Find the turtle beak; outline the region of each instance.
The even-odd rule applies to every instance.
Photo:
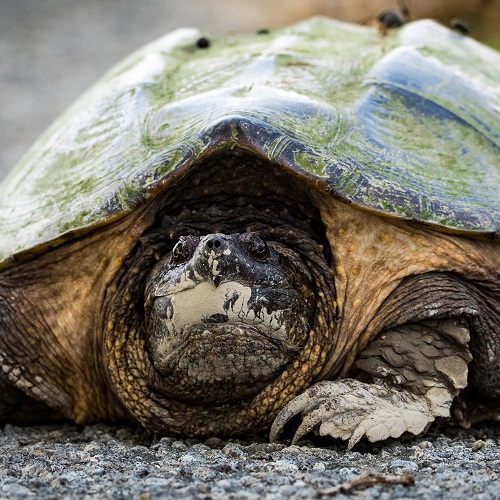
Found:
[[[212,281],[215,287],[218,288],[222,280],[222,277],[219,275],[213,277]]]

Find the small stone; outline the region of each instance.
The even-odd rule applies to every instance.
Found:
[[[196,488],[197,488],[198,492],[204,494],[208,494],[210,491],[210,487],[207,485],[203,483],[199,483],[201,484],[198,484]]]
[[[144,479],[144,483],[149,486],[164,488],[169,486],[173,486],[172,483],[171,479],[165,478],[164,477],[148,476],[148,477]]]
[[[208,467],[202,466],[204,467],[198,467],[194,468],[192,472],[192,476],[197,478],[205,482],[209,482],[214,480],[217,476],[216,472],[212,470]]]
[[[100,451],[100,447],[98,445],[94,444],[91,443],[84,446],[83,451],[90,454],[96,454]]]
[[[398,460],[394,460],[389,463],[389,467],[392,471],[396,470],[399,472],[413,472],[418,471],[418,466],[416,462],[397,459]]]
[[[151,471],[149,467],[145,466],[140,466],[136,469],[135,473],[137,477],[142,478],[143,478],[149,475]]]
[[[422,449],[428,449],[433,448],[433,446],[432,442],[428,441],[422,441],[418,443],[418,446]]]
[[[194,463],[200,462],[200,458],[192,455],[193,454],[188,454],[181,456],[179,459],[179,463],[183,465],[190,465]]]
[[[351,468],[343,467],[337,471],[340,476],[355,476],[360,474],[359,470],[355,468]],[[359,454],[360,456],[362,455],[360,454]]]
[[[233,498],[244,500],[258,500],[262,498],[261,496],[255,493],[244,490],[238,490],[232,495],[232,499]]]
[[[5,495],[2,495],[3,498],[10,497],[10,498],[15,497],[22,497],[31,496],[35,494],[28,488],[18,483],[11,483],[9,484],[4,484],[1,488],[1,492]]]
[[[240,457],[244,454],[239,444],[234,443],[227,443],[222,450],[223,453],[229,456],[234,457]]]
[[[123,429],[119,429],[116,431],[116,435],[117,439],[124,440],[130,439],[131,435],[131,433],[129,429],[125,429],[121,428]]]
[[[480,440],[476,440],[471,446],[472,451],[476,452],[484,447],[486,443],[483,440],[479,439]]]
[[[326,470],[326,466],[325,466],[324,462],[316,462],[313,467],[313,470],[316,471],[322,472]]]
[[[219,438],[215,437],[211,437],[207,439],[206,439],[204,443],[207,446],[211,448],[216,448],[220,447],[220,446],[223,441]]]
[[[172,449],[183,451],[188,449],[187,445],[184,442],[180,441],[176,441],[171,444]]]
[[[75,471],[70,470],[59,476],[57,479],[61,485],[66,485],[73,482],[77,480],[81,477],[79,473]]]
[[[277,460],[279,461],[272,462],[264,466],[264,470],[268,470],[281,475],[285,475],[294,476],[298,473],[299,469],[297,465],[289,461],[285,460]]]
[[[177,441],[173,438],[169,437],[162,437],[159,442],[158,444],[162,446],[163,447],[170,447]]]

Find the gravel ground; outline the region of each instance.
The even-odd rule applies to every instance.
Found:
[[[250,441],[210,439],[202,441],[155,437],[138,428],[97,425],[84,427],[69,424],[56,426],[19,427],[7,425],[0,435],[0,498],[42,498],[46,500],[66,498],[134,498],[142,500],[157,498],[244,499],[316,498],[395,499],[412,498],[427,499],[470,498],[486,500],[500,499],[500,425],[480,426],[468,431],[445,428],[434,430],[425,436],[404,442],[394,441],[382,446],[368,446],[349,452],[332,441],[304,441],[302,445],[270,444],[260,437]]]

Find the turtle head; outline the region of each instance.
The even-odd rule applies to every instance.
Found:
[[[210,234],[202,237],[182,236],[170,253],[155,266],[149,276],[146,288],[146,332],[149,355],[156,370],[160,375],[156,388],[166,395],[180,399],[217,403],[237,400],[257,393],[278,376],[297,354],[305,343],[314,314],[314,305],[311,275],[298,254],[280,243],[265,241],[255,232],[232,234]]]

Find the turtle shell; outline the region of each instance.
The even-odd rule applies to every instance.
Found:
[[[500,224],[500,54],[468,38],[428,20],[413,22],[383,37],[375,28],[355,26],[321,18],[315,18],[279,31],[248,36],[211,38],[209,47],[198,42],[201,34],[195,30],[178,30],[137,51],[107,74],[51,126],[20,162],[0,187],[0,263],[5,266],[20,256],[36,252],[121,217],[169,186],[175,170],[180,173],[208,154],[238,146],[282,166],[338,198],[357,207],[391,217],[421,222],[440,230],[475,235],[497,235]]]

